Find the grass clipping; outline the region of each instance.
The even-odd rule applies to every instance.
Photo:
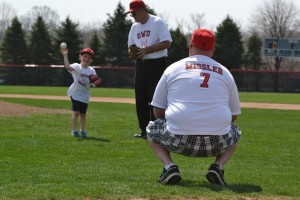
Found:
[[[34,114],[65,114],[70,112],[72,111],[61,109],[55,109],[43,108],[31,106],[24,105],[12,103],[8,102],[0,101],[0,110],[0,116],[7,117],[19,117],[28,116]]]

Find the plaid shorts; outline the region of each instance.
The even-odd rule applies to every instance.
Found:
[[[148,139],[159,144],[166,149],[171,152],[187,156],[194,157],[203,157],[216,156],[224,152],[232,145],[237,143],[240,138],[241,132],[238,126],[232,123],[230,132],[224,135],[176,135],[169,132],[166,127],[166,121],[159,119],[155,121],[150,121],[146,129]]]

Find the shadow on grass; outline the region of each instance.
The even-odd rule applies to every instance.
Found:
[[[80,141],[87,140],[92,140],[102,142],[110,142],[110,140],[105,138],[90,137],[88,137],[84,139],[80,138],[76,139]]]
[[[226,186],[222,186],[214,184],[206,183],[198,184],[192,181],[182,181],[179,185],[183,187],[198,187],[210,189],[210,190],[215,191],[231,190],[232,192],[239,193],[258,193],[262,191],[262,188],[259,186],[251,184],[229,184]]]

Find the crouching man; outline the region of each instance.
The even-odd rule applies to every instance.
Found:
[[[157,120],[150,122],[146,129],[148,141],[153,150],[164,166],[159,182],[163,184],[175,184],[182,180],[178,167],[173,161],[170,154],[171,152],[192,157],[203,157],[216,156],[215,162],[211,164],[206,175],[207,180],[214,184],[225,185],[223,165],[230,159],[236,148],[241,134],[239,127],[233,123],[241,112],[238,91],[236,84],[232,75],[227,68],[211,58],[214,53],[215,37],[212,31],[205,29],[196,29],[192,34],[188,57],[174,63],[167,68],[161,78],[156,88],[151,104],[154,108],[154,114]]]

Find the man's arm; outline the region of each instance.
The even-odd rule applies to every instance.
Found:
[[[165,109],[157,108],[158,107],[153,107],[153,109],[154,115],[156,119],[164,119],[165,117]]]
[[[232,123],[237,119],[238,115],[232,115]]]

